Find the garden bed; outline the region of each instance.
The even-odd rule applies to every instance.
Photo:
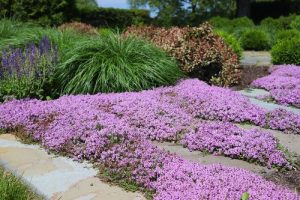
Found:
[[[154,199],[181,199],[185,197],[192,199],[206,198],[210,199],[240,199],[244,193],[250,193],[250,199],[265,199],[269,197],[281,199],[299,199],[297,195],[283,188],[265,180],[258,175],[241,169],[225,167],[220,165],[203,166],[158,149],[149,140],[182,142],[193,150],[198,149],[238,159],[252,160],[264,166],[290,169],[294,168],[287,154],[279,149],[276,139],[269,133],[254,129],[245,131],[231,124],[232,122],[239,123],[250,123],[282,130],[288,133],[299,133],[299,116],[282,110],[277,110],[270,112],[255,106],[250,103],[249,99],[231,90],[212,86],[195,79],[189,79],[180,82],[175,86],[139,92],[112,94],[65,96],[57,100],[47,101],[29,100],[11,101],[0,105],[0,125],[1,129],[22,131],[23,135],[41,143],[48,150],[68,155],[80,160],[85,159],[96,162],[104,173],[129,183],[133,183],[143,190],[154,194]],[[202,141],[192,137],[202,133],[198,130],[205,130],[212,138]],[[222,133],[233,139],[232,142],[222,139]],[[261,146],[266,147],[266,151],[261,151]],[[209,123],[202,120],[209,120],[214,122]],[[229,132],[224,127],[234,130]]]

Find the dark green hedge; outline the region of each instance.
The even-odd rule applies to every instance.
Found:
[[[125,9],[105,8],[96,8],[98,9],[88,10],[81,10],[80,13],[80,18],[82,22],[98,27],[116,27],[123,28],[128,26],[142,24],[146,24],[150,23],[151,19],[150,16],[150,12],[147,10],[133,10]]]

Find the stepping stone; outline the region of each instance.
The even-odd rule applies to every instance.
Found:
[[[280,131],[268,129],[262,128],[258,126],[245,124],[235,124],[238,126],[245,129],[250,129],[254,128],[269,132],[275,137],[278,139],[280,144],[281,144],[290,151],[295,153],[298,155],[300,155],[300,135],[290,134],[286,134]]]
[[[288,111],[292,112],[296,114],[300,114],[300,109],[295,108],[287,106],[285,106],[273,103],[262,101],[264,100],[260,100],[253,98],[249,98],[251,103],[255,104],[256,105],[265,109],[266,110],[271,111],[277,109],[284,109]]]
[[[270,93],[269,92],[263,89],[248,88],[240,91],[238,92],[245,96],[253,98],[256,98],[260,96],[264,96],[268,95],[269,97]]]
[[[268,95],[269,93],[268,91],[261,89],[244,89],[237,92],[247,97],[249,97],[250,102],[268,111],[272,111],[276,109],[284,109],[288,111],[292,112],[296,114],[300,114],[300,109],[288,106],[281,105],[274,103],[268,102],[261,100],[255,98],[261,95]]]
[[[245,51],[244,50],[242,59],[240,61],[241,77],[241,81],[239,85],[234,88],[244,88],[249,86],[252,82],[258,78],[263,77],[269,74],[269,67],[272,66],[270,53],[265,51]]]
[[[0,163],[3,167],[19,176],[35,190],[47,199],[56,200],[89,200],[93,199],[98,200],[146,200],[140,193],[126,192],[122,188],[115,186],[111,186],[107,183],[102,182],[100,179],[95,177],[98,171],[89,164],[87,163],[78,163],[69,158],[49,154],[37,145],[28,145],[20,143],[13,135],[5,134],[0,136]]]
[[[225,166],[232,167],[240,168],[257,173],[258,174],[268,173],[274,171],[273,169],[269,169],[266,167],[261,166],[246,162],[246,161],[236,159],[232,159],[228,157],[222,156],[215,156],[211,154],[203,154],[202,152],[198,151],[189,151],[186,147],[185,149],[182,145],[168,142],[158,143],[160,142],[153,142],[161,149],[163,149],[172,153],[174,153],[180,156],[185,159],[193,161],[203,165],[212,164],[221,164]]]
[[[272,64],[271,60],[271,56],[269,52],[265,51],[244,51],[243,54],[243,56],[240,62],[241,64],[241,66],[271,66]]]

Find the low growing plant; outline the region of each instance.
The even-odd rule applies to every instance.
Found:
[[[134,37],[124,38],[117,35],[111,35],[106,37],[99,37],[83,41],[77,45],[77,47],[67,53],[65,61],[57,68],[56,72],[57,82],[60,86],[60,94],[67,94],[91,93],[106,92],[115,92],[138,91],[164,85],[168,85],[174,83],[179,79],[183,77],[183,74],[178,67],[174,59],[170,58],[166,53],[149,43]]]

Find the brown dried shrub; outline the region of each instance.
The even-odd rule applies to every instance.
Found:
[[[64,31],[70,29],[83,34],[93,35],[97,35],[98,33],[96,28],[88,24],[87,24],[80,22],[68,22],[70,23],[65,23],[59,26],[58,29],[62,31]]]
[[[132,34],[143,38],[149,40],[169,53],[178,60],[182,69],[192,77],[196,77],[216,85],[225,86],[230,86],[239,84],[241,75],[241,72],[239,68],[239,62],[238,57],[228,45],[226,45],[222,38],[214,34],[211,25],[208,23],[204,23],[198,27],[186,27],[182,28],[176,27],[168,28],[160,28],[152,26],[140,27],[133,26],[128,28],[124,35],[127,36]]]

